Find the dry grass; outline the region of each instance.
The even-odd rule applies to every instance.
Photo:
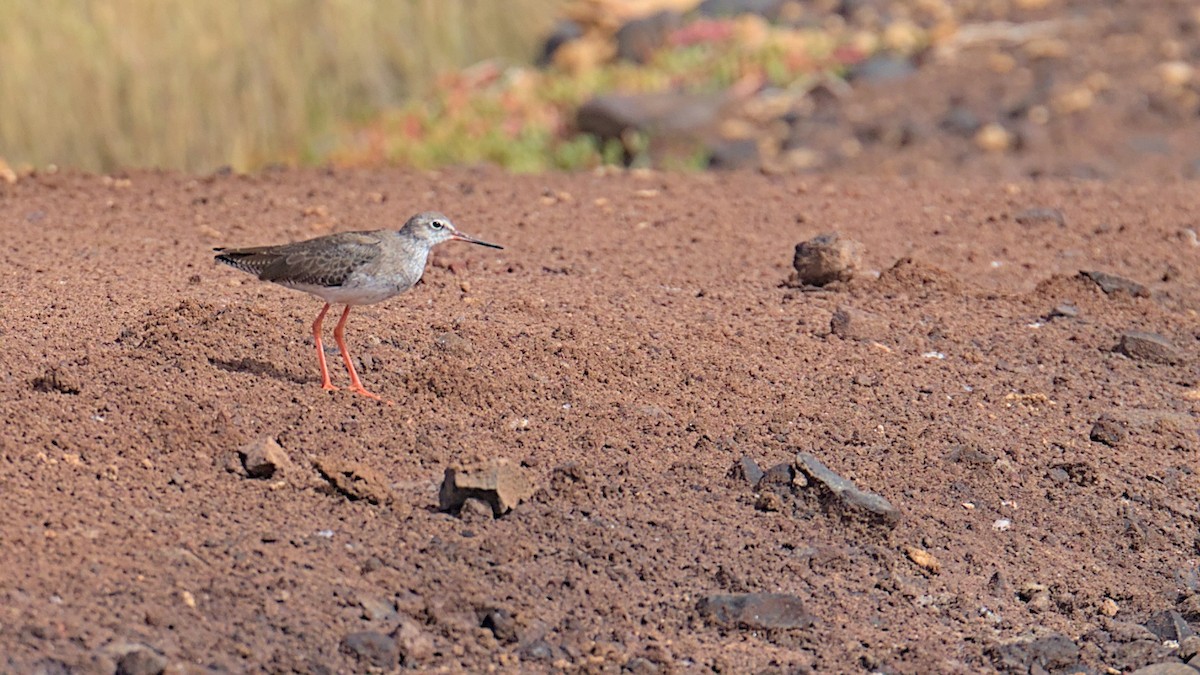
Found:
[[[14,164],[60,164],[95,170],[148,166],[204,171],[226,164],[245,170],[273,161],[298,162],[325,155],[339,125],[400,102],[407,92],[420,92],[437,72],[492,57],[528,61],[563,0],[223,0],[0,0],[0,154]]]

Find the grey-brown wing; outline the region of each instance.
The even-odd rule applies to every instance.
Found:
[[[371,232],[346,232],[298,242],[274,246],[222,250],[216,259],[237,268],[257,275],[261,280],[285,284],[299,284],[332,287],[341,286],[355,270],[378,256],[380,248],[379,237]]]

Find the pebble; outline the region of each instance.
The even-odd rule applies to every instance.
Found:
[[[1100,271],[1081,271],[1080,274],[1096,283],[1105,294],[1127,293],[1135,297],[1150,297],[1149,289],[1145,285],[1121,276]]]
[[[1122,335],[1116,350],[1132,359],[1167,365],[1175,365],[1184,361],[1179,351],[1167,338],[1155,333],[1139,331],[1129,331]]]
[[[447,468],[439,492],[439,510],[451,512],[459,512],[467,500],[473,498],[489,505],[495,518],[507,513],[534,493],[535,489],[526,477],[523,469],[504,458],[500,458],[476,466],[459,468]]]
[[[1150,665],[1140,668],[1131,672],[1130,675],[1196,675],[1200,672],[1186,664],[1178,662],[1167,662]]]
[[[387,635],[371,631],[363,631],[348,634],[342,640],[339,648],[341,652],[353,657],[365,669],[380,669],[389,672],[398,667],[400,655],[396,640]]]
[[[979,128],[974,137],[975,144],[981,149],[990,152],[1005,152],[1013,145],[1013,135],[1001,125],[994,123],[989,123]]]
[[[278,472],[282,472],[285,466],[290,465],[290,461],[285,452],[275,439],[271,437],[262,437],[239,449],[239,455],[247,476],[254,479],[270,479]]]
[[[390,503],[392,499],[391,492],[386,481],[374,470],[358,463],[330,458],[314,459],[314,467],[334,492],[343,496],[352,501],[365,501],[376,505]]]
[[[819,482],[844,504],[855,510],[890,524],[896,523],[900,518],[900,512],[883,497],[877,494],[862,490],[849,481],[830,470],[814,456],[809,453],[802,452],[797,455],[795,467],[812,481]]]
[[[804,602],[799,597],[783,594],[757,593],[741,593],[743,594],[711,595],[704,598],[697,605],[698,612],[712,624],[731,628],[735,627],[754,630],[769,629],[803,628],[812,624],[814,618],[806,611]]]
[[[1019,672],[1023,673],[1042,672],[1055,672],[1075,665],[1079,662],[1080,649],[1069,637],[1057,633],[1037,638],[1023,637],[994,646],[989,650],[1000,672]]]
[[[764,473],[755,461],[748,456],[742,456],[731,468],[728,475],[732,478],[745,480],[751,486],[756,486],[762,478]]]
[[[1065,217],[1062,211],[1056,208],[1035,207],[1023,210],[1015,215],[1014,219],[1016,223],[1027,226],[1040,225],[1054,225],[1058,227],[1065,227],[1066,223]]]
[[[1090,440],[1106,445],[1110,447],[1115,447],[1124,440],[1126,433],[1123,426],[1119,421],[1107,416],[1103,416],[1094,423],[1089,434]]]
[[[862,244],[854,240],[844,239],[837,233],[825,233],[796,245],[793,261],[794,273],[790,282],[797,286],[823,286],[836,281],[848,281],[856,275],[862,266],[863,250]]]
[[[399,653],[400,658],[406,667],[411,667],[429,659],[435,653],[435,646],[432,638],[426,633],[413,621],[405,618],[392,634]]]

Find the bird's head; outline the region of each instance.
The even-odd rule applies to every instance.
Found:
[[[458,240],[502,250],[502,246],[477,239],[461,233],[447,216],[438,212],[424,212],[412,216],[401,229],[401,233],[406,233],[416,239],[432,247],[445,241]]]

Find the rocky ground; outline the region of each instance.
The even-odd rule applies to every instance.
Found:
[[[108,177],[59,172],[1,176],[0,467],[0,671],[25,673],[386,672],[397,668],[459,672],[1125,672],[1160,663],[1159,673],[1197,672],[1200,622],[1200,249],[1195,162],[1198,18],[1189,3],[1044,3],[969,3],[972,22],[996,32],[909,63],[879,61],[790,118],[778,137],[788,166],[699,175],[628,171],[513,177],[494,169],[285,171],[199,177],[148,172]],[[309,327],[321,303],[213,263],[211,247],[271,243],[355,228],[398,227],[414,210],[444,209],[469,233],[507,245],[503,252],[452,243],[437,250],[423,283],[402,298],[354,311],[347,334],[365,382],[396,405],[320,389]],[[346,380],[331,348],[336,384]]]
[[[1109,672],[1190,659],[1200,650],[1197,451],[1200,446],[1200,282],[1195,183],[1029,181],[627,173],[518,177],[467,168],[443,173],[286,171],[247,177],[36,175],[0,187],[0,218],[5,234],[0,409],[0,481],[8,514],[0,525],[0,651],[10,672],[363,672],[369,669],[631,672]],[[454,243],[439,248],[423,283],[403,297],[354,312],[347,333],[367,386],[397,401],[394,406],[319,388],[309,329],[320,302],[212,263],[211,246],[267,243],[359,227],[398,226],[413,210],[442,207],[470,233],[507,245],[503,252]],[[794,245],[828,231],[859,245],[856,276],[817,288],[798,287]],[[439,492],[447,468],[487,482],[460,511],[441,511]],[[498,476],[471,468],[502,457]]]

